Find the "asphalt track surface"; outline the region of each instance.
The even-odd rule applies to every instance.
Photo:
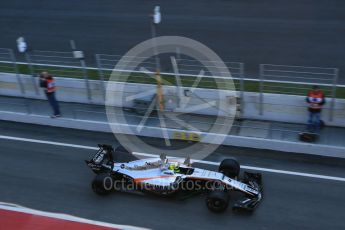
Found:
[[[160,5],[163,17],[158,29],[159,35],[174,35],[188,37],[199,41],[208,46],[221,56],[224,60],[245,62],[248,76],[253,77],[258,75],[258,64],[274,64],[331,67],[339,67],[341,76],[345,69],[343,59],[345,51],[345,1],[341,0],[241,0],[225,0],[154,1],[130,0],[126,1],[106,0],[97,1],[91,0],[68,0],[50,1],[32,0],[28,1],[14,0],[2,0],[0,4],[0,46],[6,48],[16,48],[15,39],[20,36],[25,36],[32,49],[43,50],[70,51],[69,39],[75,39],[78,48],[86,52],[89,65],[94,64],[93,54],[97,53],[116,54],[122,55],[138,43],[150,38],[150,27],[148,17],[155,5]],[[345,77],[341,77],[341,83],[345,82]]]
[[[189,199],[185,201],[165,199],[144,195],[124,193],[114,193],[107,197],[99,197],[92,192],[90,186],[93,174],[86,166],[83,160],[91,156],[94,151],[83,149],[52,145],[0,139],[0,201],[14,203],[39,210],[70,214],[85,218],[119,224],[126,224],[157,229],[272,229],[345,229],[345,224],[344,220],[345,216],[344,202],[345,182],[281,174],[263,172],[265,195],[263,202],[253,214],[236,214],[229,210],[222,214],[213,214],[207,210],[203,196]],[[269,151],[230,147],[220,147],[208,160],[217,162],[229,155],[236,156],[242,164],[269,168],[304,172],[341,177],[345,175],[344,162],[338,160],[311,158]],[[0,122],[0,131],[1,135],[52,141],[89,146],[94,146],[98,143],[108,143],[118,145],[112,134],[89,132],[6,122]],[[160,145],[163,141],[155,139],[149,139],[152,144]],[[200,167],[215,169],[215,166],[199,164]]]

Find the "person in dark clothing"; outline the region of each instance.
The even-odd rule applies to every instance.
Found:
[[[55,81],[52,75],[48,74],[48,72],[42,72],[40,76],[40,87],[44,88],[45,93],[49,102],[49,103],[53,109],[53,115],[50,117],[54,118],[61,117],[61,115],[59,105],[57,100],[56,99],[55,94],[56,90]]]
[[[325,96],[322,90],[317,86],[313,86],[313,88],[310,92],[309,90],[306,100],[309,105],[308,108],[309,114],[308,125],[308,129],[312,130],[312,131],[321,129],[320,128],[321,122],[320,116],[321,116],[322,107],[325,103]]]

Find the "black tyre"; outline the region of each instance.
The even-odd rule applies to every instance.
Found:
[[[231,159],[224,159],[220,164],[218,171],[231,178],[236,178],[239,176],[240,170],[240,164],[236,161],[238,160],[234,159],[230,158]]]
[[[92,182],[92,190],[97,194],[102,196],[110,194],[112,190],[114,181],[112,177],[108,174],[106,173],[102,173],[97,175],[96,175],[93,181]]]
[[[229,202],[229,195],[228,193],[224,191],[220,191],[216,190],[217,191],[211,191],[208,195],[206,199],[206,204],[208,208],[210,211],[218,213],[223,212],[228,208]]]

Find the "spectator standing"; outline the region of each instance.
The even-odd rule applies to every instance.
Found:
[[[321,114],[322,108],[326,101],[325,102],[325,97],[324,92],[318,87],[320,86],[313,86],[312,90],[309,91],[306,100],[309,106],[308,107],[309,114],[308,125],[308,129],[312,131],[317,131],[320,129],[321,123]]]
[[[44,88],[45,93],[50,104],[53,110],[53,115],[50,117],[53,118],[61,117],[61,115],[58,102],[56,99],[55,93],[56,91],[55,80],[52,75],[51,75],[47,72],[42,72],[40,76],[40,87]]]

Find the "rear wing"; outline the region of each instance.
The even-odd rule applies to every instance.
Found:
[[[99,149],[95,154],[90,160],[85,160],[86,164],[97,174],[103,172],[111,171],[113,167],[114,163],[113,155],[114,151],[113,147],[110,145],[102,144],[98,144]]]

